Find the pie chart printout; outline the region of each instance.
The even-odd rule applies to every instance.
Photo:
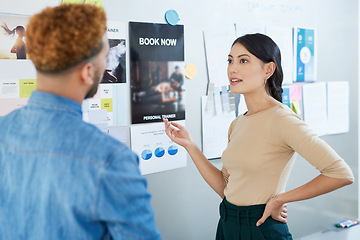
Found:
[[[148,160],[152,157],[152,153],[151,150],[147,149],[145,149],[142,153],[141,155],[142,159],[147,160]]]
[[[178,147],[174,145],[171,145],[168,149],[168,150],[169,155],[173,155],[172,156],[178,153]]]
[[[160,147],[156,148],[155,152],[155,156],[159,158],[163,157],[165,153],[165,152],[164,148]]]

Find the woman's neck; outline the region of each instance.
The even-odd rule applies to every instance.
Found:
[[[244,94],[244,96],[246,104],[248,110],[246,114],[247,116],[263,111],[280,104],[280,103],[267,93],[263,92],[264,93],[254,93]]]

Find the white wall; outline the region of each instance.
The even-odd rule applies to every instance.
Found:
[[[45,7],[50,6],[54,6],[58,5],[61,1],[62,0],[36,0],[32,1],[20,0],[10,0],[12,1],[4,0],[0,0],[0,13],[18,14],[25,15],[31,15],[41,10]]]

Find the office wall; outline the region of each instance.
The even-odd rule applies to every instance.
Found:
[[[185,25],[185,35],[186,63],[196,64],[199,72],[195,79],[186,81],[186,96],[187,118],[186,125],[197,143],[201,145],[200,96],[205,94],[207,76],[201,31],[211,27],[215,28],[225,24],[237,23],[254,25],[258,24],[278,26],[295,26],[316,27],[318,36],[318,81],[350,81],[350,133],[323,137],[348,163],[354,170],[356,178],[358,161],[357,138],[358,121],[356,104],[357,100],[357,54],[358,46],[357,1],[340,2],[336,1],[308,1],[272,1],[272,5],[266,1],[185,1],[174,3],[169,3],[165,1],[153,1],[149,3],[142,1],[139,5],[148,10],[135,9],[139,14],[132,14],[131,10],[125,13],[121,10],[112,9],[109,13],[111,15],[118,11],[119,18],[127,20],[163,22],[163,13],[169,9],[176,9],[180,15],[181,23]],[[187,168],[146,176],[149,180],[149,188],[153,196],[153,204],[158,225],[163,234],[165,239],[213,239],[218,219],[218,206],[220,199],[204,182],[190,159]],[[295,238],[331,227],[337,220],[357,217],[357,183],[336,192],[310,200],[289,204],[289,227]],[[288,189],[296,187],[310,180],[318,174],[304,159],[300,158],[296,162],[289,180]],[[214,163],[220,166],[221,162],[217,159]],[[121,18],[122,12],[126,15]]]
[[[215,28],[234,23],[247,25],[316,27],[318,36],[318,81],[350,81],[350,133],[322,137],[348,162],[358,179],[358,109],[356,105],[358,101],[358,1],[354,0],[339,1],[331,0],[321,0],[317,1],[307,0],[298,1],[292,0],[236,0],[171,1],[159,0],[149,1],[145,0],[127,1],[102,0],[109,20],[120,21],[139,21],[163,23],[165,11],[175,9],[179,14],[181,22],[185,27],[185,63],[196,64],[199,73],[193,80],[186,80],[186,125],[197,144],[201,145],[201,118],[200,97],[206,93],[207,75],[202,34],[203,29]],[[152,203],[155,211],[157,224],[165,240],[202,240],[214,239],[218,217],[218,205],[221,200],[202,179],[191,160],[188,158],[188,167],[155,174],[147,175],[149,189],[153,196]],[[358,210],[358,186],[357,182],[352,185],[333,193],[310,200],[289,204],[289,227],[295,238],[330,227],[335,221],[345,218],[356,218]],[[0,12],[18,14],[32,14],[44,7],[59,4],[59,0],[39,0],[30,2],[23,0],[14,0],[10,1],[0,0]],[[301,185],[318,174],[301,156],[296,162],[289,180],[288,190]],[[212,160],[216,166],[221,167],[221,160]],[[0,66],[0,72],[7,71]]]

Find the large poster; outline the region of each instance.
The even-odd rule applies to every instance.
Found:
[[[159,122],[164,118],[171,120],[185,120],[184,81],[184,29],[182,25],[173,26],[165,24],[130,22],[129,25],[130,50],[130,64],[131,94],[132,124],[138,123]]]

